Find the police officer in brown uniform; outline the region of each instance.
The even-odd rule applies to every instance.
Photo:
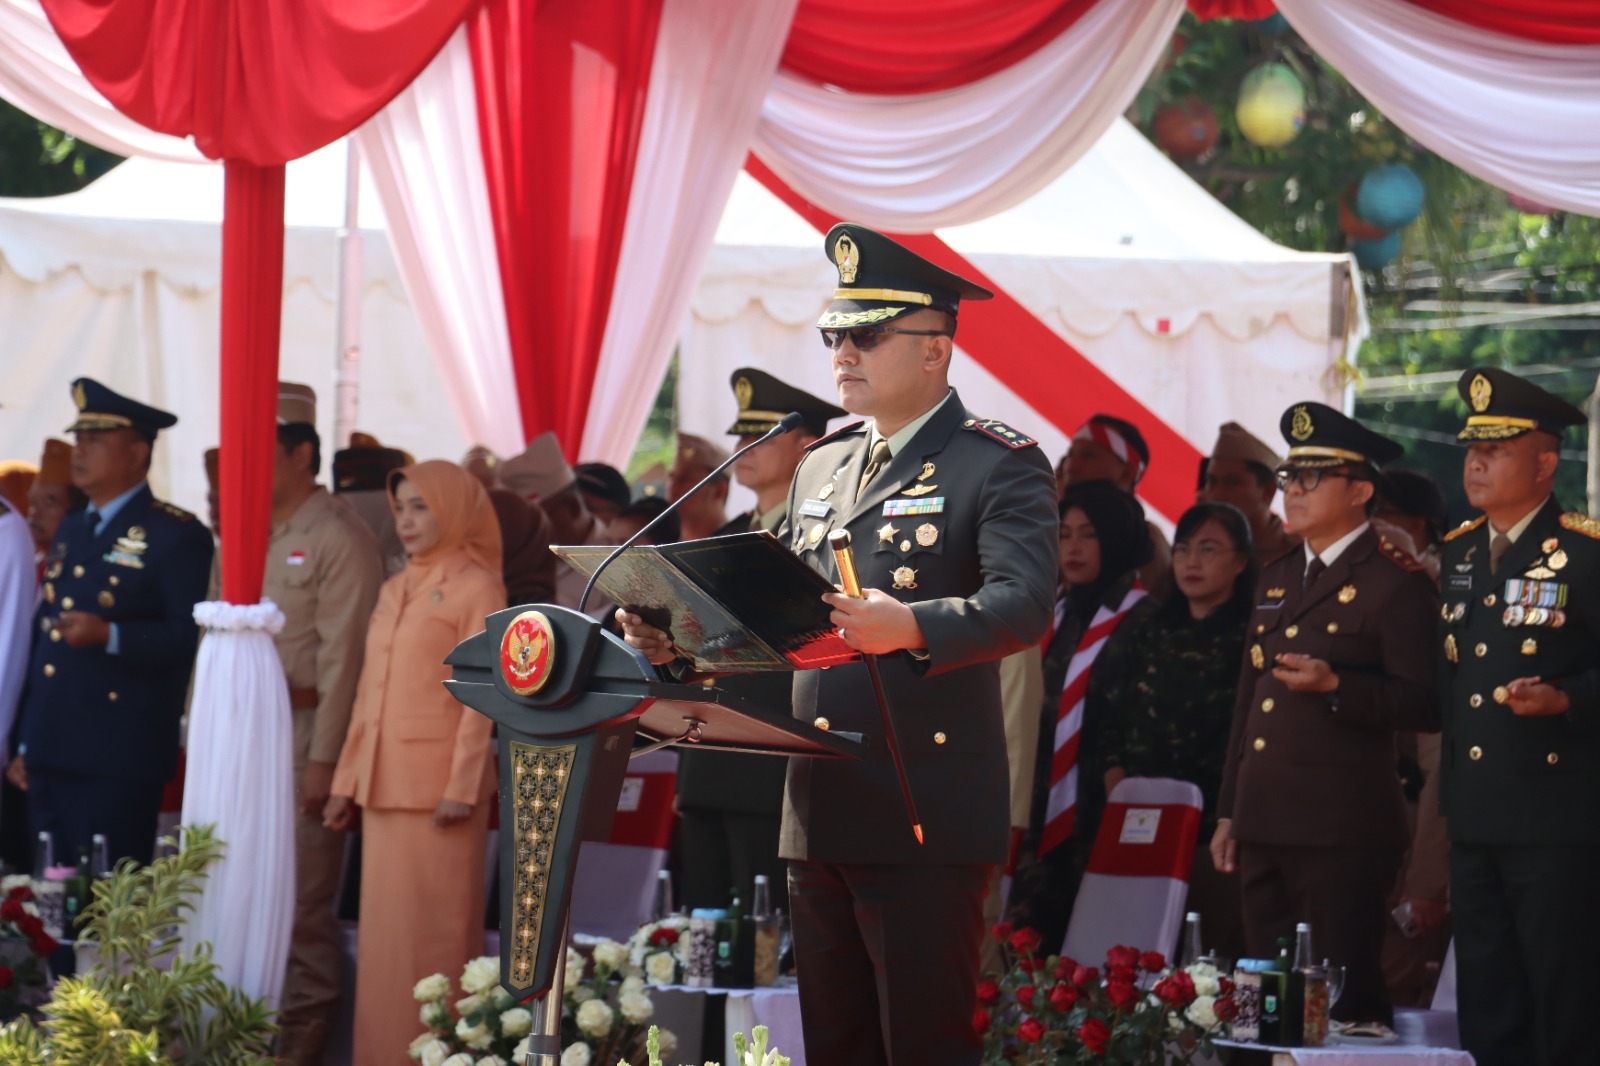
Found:
[[[1006,858],[1009,816],[1008,774],[998,660],[1042,638],[1056,589],[1055,496],[1051,471],[1031,437],[968,412],[948,383],[958,302],[992,295],[862,226],[840,223],[825,238],[825,251],[840,273],[834,300],[818,323],[831,356],[841,407],[873,420],[849,425],[813,445],[796,472],[789,496],[785,541],[820,575],[839,580],[827,534],[849,530],[866,599],[826,595],[844,641],[878,658],[927,843],[912,835],[866,666],[855,664],[795,674],[794,716],[817,726],[872,734],[872,747],[861,761],[790,760],[780,852],[790,863],[790,895],[807,1057],[834,1066],[976,1066],[981,1048],[973,1027],[984,894],[991,867]],[[672,659],[668,637],[622,611],[629,642],[658,663]]]
[[[289,686],[297,793],[296,844],[296,907],[283,995],[279,1054],[289,1066],[320,1064],[338,1003],[343,944],[334,909],[343,867],[345,835],[323,828],[321,815],[349,723],[371,615],[384,574],[379,541],[353,507],[315,482],[321,459],[314,390],[303,384],[280,382],[270,530],[262,593],[283,611],[285,623],[273,639]]]
[[[1455,927],[1462,1045],[1481,1066],[1562,1066],[1599,1060],[1593,1024],[1592,968],[1600,949],[1600,557],[1600,524],[1583,513],[1565,512],[1551,491],[1563,432],[1586,419],[1573,405],[1501,370],[1487,368],[1465,371],[1457,385],[1471,412],[1459,437],[1469,444],[1462,477],[1469,502],[1484,513],[1446,536],[1442,557],[1443,756],[1442,805],[1451,838],[1451,917]]]
[[[1326,406],[1310,402],[1291,406],[1280,422],[1290,452],[1279,469],[1288,523],[1305,541],[1263,568],[1252,613],[1219,804],[1220,821],[1210,848],[1218,869],[1240,873],[1247,949],[1255,957],[1276,956],[1278,938],[1292,936],[1297,921],[1312,923],[1315,950],[1346,966],[1346,985],[1335,1011],[1343,1019],[1389,1021],[1392,1015],[1380,964],[1389,896],[1409,839],[1395,756],[1396,730],[1437,731],[1437,676],[1430,638],[1438,601],[1433,583],[1415,562],[1379,538],[1370,523],[1379,465],[1400,455],[1401,447]]]

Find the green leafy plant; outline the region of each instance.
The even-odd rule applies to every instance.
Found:
[[[267,1066],[274,1061],[269,1053],[276,1026],[266,1001],[250,998],[221,980],[207,943],[181,952],[181,928],[209,866],[221,856],[223,845],[208,826],[183,829],[181,848],[143,868],[124,859],[110,877],[94,886],[94,901],[85,909],[83,940],[93,943],[99,958],[85,973],[60,980],[42,1009],[40,1023],[22,1017],[0,1030],[0,1066]]]

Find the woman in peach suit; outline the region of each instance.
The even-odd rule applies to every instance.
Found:
[[[491,721],[454,701],[442,683],[451,673],[442,660],[458,642],[482,630],[486,616],[505,607],[499,527],[487,494],[476,479],[452,463],[436,460],[405,467],[390,475],[389,492],[399,536],[409,555],[407,566],[384,583],[370,625],[358,693],[323,818],[330,828],[347,829],[361,807],[363,836],[361,906],[354,1031],[354,1066],[393,1066],[406,1062],[408,1045],[422,1029],[412,991],[415,981],[439,971],[455,982],[468,960],[482,954],[487,820],[495,791],[495,771],[490,752]]]

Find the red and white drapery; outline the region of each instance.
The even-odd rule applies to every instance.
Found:
[[[281,253],[281,164],[377,116],[362,132],[412,301],[440,358],[454,414],[502,451],[552,428],[573,456],[623,461],[643,420],[736,171],[753,149],[752,169],[819,226],[841,215],[903,233],[924,253],[966,273],[970,266],[925,232],[1003,211],[1058,176],[1102,133],[1143,82],[1183,9],[1184,0],[1028,0],[999,7],[979,0],[885,0],[865,11],[843,0],[732,4],[706,0],[489,0],[468,14],[469,0],[296,0],[177,5],[155,0],[44,0],[53,25],[40,18],[38,0],[0,0],[0,94],[78,136],[121,152],[181,158],[200,150],[230,163],[224,310],[224,592],[235,604],[254,605],[265,548],[270,412],[278,327],[274,264]],[[1600,215],[1600,15],[1575,0],[1515,0],[1465,14],[1446,0],[1279,0],[1279,8],[1307,40],[1414,137],[1471,172],[1538,201]],[[997,374],[1026,376],[1036,408],[1068,433],[1096,406],[1138,418],[1140,409],[1004,295],[963,322],[963,348]],[[1187,501],[1190,444],[1150,423],[1158,460],[1145,486],[1147,499],[1172,515]],[[1019,361],[1035,346],[1053,358]]]

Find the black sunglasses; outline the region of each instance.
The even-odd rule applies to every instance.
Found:
[[[846,339],[850,340],[859,351],[866,352],[876,348],[885,334],[900,334],[920,336],[944,336],[953,338],[953,331],[943,330],[920,330],[902,329],[889,326],[872,325],[845,329],[832,329],[824,328],[820,330],[825,347],[831,351],[841,349]]]

